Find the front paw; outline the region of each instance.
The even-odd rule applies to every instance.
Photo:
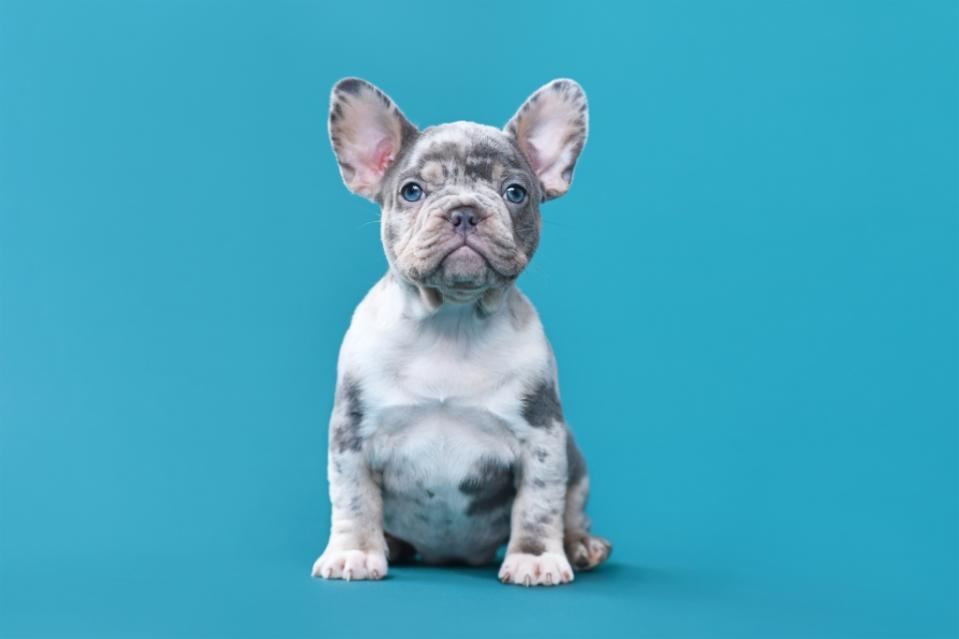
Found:
[[[327,579],[362,580],[376,580],[384,578],[388,571],[387,561],[385,553],[377,551],[347,550],[337,550],[327,549],[315,562],[312,569],[312,576]]]
[[[527,586],[541,585],[548,586],[564,584],[573,581],[573,571],[564,553],[548,552],[538,555],[514,552],[507,554],[499,572],[499,578],[503,583]]]

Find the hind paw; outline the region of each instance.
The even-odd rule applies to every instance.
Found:
[[[565,543],[565,550],[570,562],[576,570],[581,571],[592,569],[609,558],[612,550],[612,546],[609,541],[601,537],[594,536],[586,532],[578,532],[567,536]]]

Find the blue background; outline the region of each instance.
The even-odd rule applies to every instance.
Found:
[[[469,3],[8,2],[0,2],[0,632],[1,636],[430,636],[951,637],[959,634],[957,211],[959,207],[959,12],[954,2]],[[307,576],[328,532],[324,445],[339,343],[355,304],[384,270],[374,207],[343,188],[325,133],[328,90],[342,75],[361,75],[382,86],[419,125],[462,119],[502,124],[534,89],[557,75],[577,78],[590,96],[593,129],[570,194],[545,206],[544,244],[520,284],[537,305],[558,354],[566,410],[592,468],[594,528],[616,543],[612,563],[566,588],[534,591],[499,586],[491,570],[397,568],[384,583],[322,583]]]

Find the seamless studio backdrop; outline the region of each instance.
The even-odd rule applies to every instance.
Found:
[[[957,243],[959,117],[957,11],[955,2],[759,2],[595,3],[535,2],[72,2],[0,1],[0,637],[356,636],[954,637],[958,634]],[[308,577],[329,530],[325,449],[338,346],[357,302],[385,269],[374,208],[342,186],[324,128],[329,88],[346,74],[376,82],[420,126],[462,119],[502,125],[530,92],[555,76],[575,77],[590,97],[592,131],[568,196],[545,205],[541,248],[519,284],[537,306],[557,354],[565,410],[592,469],[594,529],[616,545],[610,564],[567,587],[536,591],[500,586],[492,569],[402,568],[383,583],[325,583]]]

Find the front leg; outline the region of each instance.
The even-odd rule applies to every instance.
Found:
[[[360,385],[345,376],[338,386],[330,428],[328,471],[332,509],[330,537],[326,549],[314,564],[312,574],[327,579],[361,580],[366,579],[381,579],[387,575],[387,550],[383,527],[382,491],[373,479],[365,453],[364,410]]]
[[[511,515],[511,533],[506,555],[499,573],[501,581],[525,586],[538,585],[556,585],[573,581],[573,572],[564,550],[564,512],[567,484],[566,430],[554,384],[544,384],[524,399],[524,425],[518,429],[522,445],[520,479]]]

